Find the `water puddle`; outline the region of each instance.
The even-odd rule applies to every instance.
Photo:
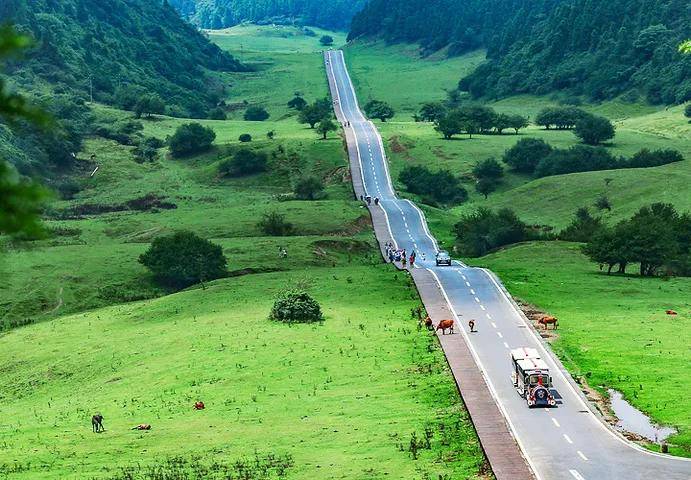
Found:
[[[619,430],[633,433],[641,436],[655,443],[660,443],[671,435],[678,432],[672,427],[665,427],[654,424],[648,417],[625,400],[620,392],[609,388],[608,392],[610,396],[611,407],[615,415],[619,419],[615,426]]]

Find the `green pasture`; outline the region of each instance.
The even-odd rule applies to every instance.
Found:
[[[291,479],[347,478],[476,478],[483,462],[480,447],[438,345],[431,334],[418,330],[409,310],[419,301],[408,277],[382,265],[323,268],[247,276],[217,281],[207,286],[149,301],[121,305],[65,317],[9,332],[0,338],[0,443],[2,451],[0,474],[9,479],[39,478],[44,479],[112,478],[123,465],[159,463],[171,456],[200,456],[202,462],[232,463],[239,458],[270,454],[292,456],[295,465],[287,470]],[[305,285],[324,307],[324,324],[287,326],[266,320],[273,299],[280,290],[298,284]],[[105,433],[92,434],[90,416],[98,410],[105,418]],[[409,448],[412,435],[430,441],[430,447],[420,449],[415,460]],[[141,422],[153,425],[148,433],[130,430]],[[196,400],[204,401],[207,409],[195,412],[192,407]]]

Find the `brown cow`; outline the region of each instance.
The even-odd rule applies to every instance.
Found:
[[[666,314],[669,315],[677,315],[677,312],[673,310],[666,310]]]
[[[140,424],[135,427],[132,428],[132,430],[151,430],[151,425],[149,424]]]
[[[552,324],[554,329],[556,330],[558,326],[558,320],[556,317],[552,316],[544,316],[538,320],[538,323],[543,325],[546,330],[548,327],[548,325]]]
[[[201,410],[205,409],[205,404],[201,401],[197,401],[194,405],[194,409],[197,410]]]
[[[429,330],[430,330],[434,329],[432,320],[429,315],[425,317],[424,322],[425,327]]]
[[[454,320],[446,319],[448,320],[441,320],[438,324],[436,328],[436,332],[440,329],[441,329],[444,336],[446,333],[447,328],[448,329],[450,330],[450,334],[454,334]]]

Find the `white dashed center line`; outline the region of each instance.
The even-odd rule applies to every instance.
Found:
[[[564,439],[570,444],[573,444],[573,442],[568,435],[564,434],[563,435]]]
[[[501,332],[496,332],[499,338],[503,338],[503,336]]]
[[[470,287],[472,285],[470,283],[466,281],[466,283],[465,281],[466,286]]]
[[[578,449],[577,453],[584,461],[588,461],[588,458],[579,450]]]
[[[581,476],[578,471],[571,469],[573,470],[569,470],[569,471],[573,477],[577,480],[585,480],[584,477]]]
[[[487,309],[482,305],[480,305],[480,307],[483,311]]]
[[[554,424],[556,427],[560,427],[560,425],[558,421],[554,418],[552,417],[551,419]]]
[[[472,288],[470,291],[472,295],[475,295],[475,292]]]
[[[505,342],[502,344],[506,347],[504,348],[510,349],[509,345],[507,345],[509,344]]]
[[[497,327],[497,325],[493,322],[491,322],[492,327],[496,329]]]
[[[486,316],[488,319],[492,319],[492,316],[488,313],[487,312]]]
[[[474,297],[476,302],[479,303],[480,303],[480,301],[478,297]]]

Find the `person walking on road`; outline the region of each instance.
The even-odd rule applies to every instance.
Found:
[[[413,267],[416,259],[416,254],[414,250],[413,250],[410,255],[409,262],[411,267]]]
[[[369,195],[366,196],[366,200],[369,206],[370,204],[371,206],[372,199],[373,198]]]
[[[470,330],[471,333],[476,333],[475,327],[475,323],[474,319],[470,319],[468,323]]]
[[[379,198],[377,197],[375,197],[374,201],[375,205],[379,205]]]

